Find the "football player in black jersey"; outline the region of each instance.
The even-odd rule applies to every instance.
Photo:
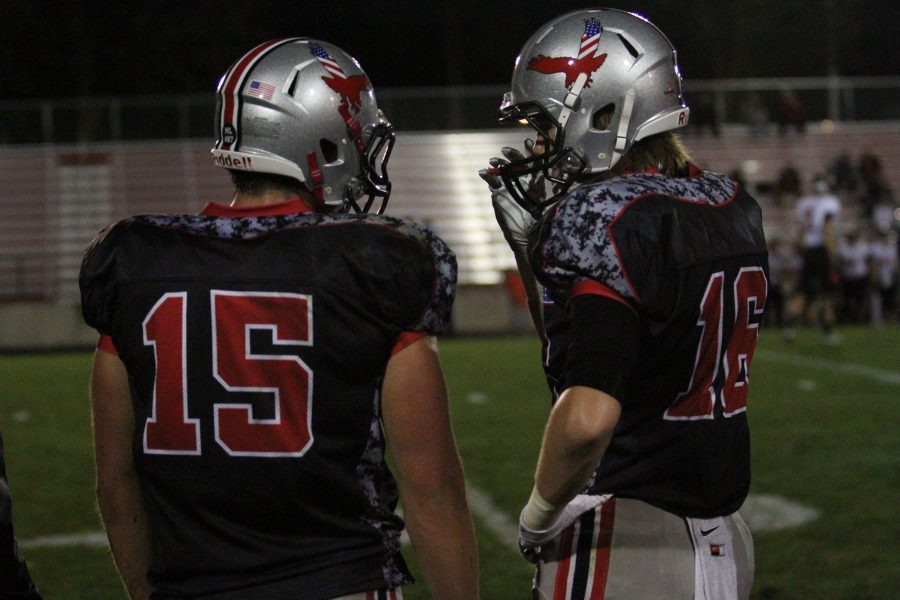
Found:
[[[19,551],[14,534],[12,518],[12,506],[10,490],[7,481],[3,439],[0,434],[0,600],[41,600],[41,596],[38,592],[31,578],[26,564]]]
[[[688,122],[674,48],[662,32],[641,16],[610,8],[567,13],[543,26],[524,46],[514,68],[512,87],[500,108],[500,121],[527,123],[537,134],[525,143],[526,153],[507,148],[482,174],[491,186],[495,212],[524,276],[543,285],[544,304],[537,285],[531,285],[533,317],[545,342],[545,369],[555,396],[539,455],[533,491],[520,516],[520,542],[524,555],[536,563],[535,598],[546,600],[621,598],[734,600],[749,598],[753,574],[753,539],[738,513],[750,486],[749,437],[746,412],[751,363],[766,297],[767,255],[759,206],[734,180],[696,168],[673,131]]]
[[[92,373],[92,398],[100,510],[118,569],[132,598],[181,598],[327,600],[398,599],[411,578],[399,549],[403,521],[394,511],[401,498],[409,534],[434,598],[477,599],[477,555],[460,462],[450,426],[447,395],[434,340],[447,327],[455,290],[457,261],[445,243],[426,228],[380,215],[391,189],[385,167],[394,142],[391,127],[377,107],[370,82],[355,60],[331,44],[300,37],[263,42],[235,62],[218,84],[214,163],[229,170],[236,190],[230,205],[208,204],[199,215],[142,215],[120,221],[100,234],[85,253],[80,278],[84,319],[101,333]],[[392,450],[399,482],[387,468],[386,441]],[[378,201],[378,214],[365,214]]]

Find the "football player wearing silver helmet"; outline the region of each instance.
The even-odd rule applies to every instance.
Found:
[[[749,437],[746,414],[749,371],[766,297],[767,255],[759,206],[734,180],[696,168],[674,132],[689,120],[674,47],[657,27],[640,15],[613,9],[590,9],[566,14],[542,26],[523,46],[499,114],[500,122],[528,124],[535,134],[522,151],[508,148],[480,174],[490,184],[496,216],[525,279],[542,284],[531,286],[534,321],[545,343],[545,369],[554,397],[538,459],[533,491],[520,516],[520,543],[524,556],[536,564],[534,598],[553,600],[600,598],[737,600],[749,598],[753,575],[753,541],[738,512],[750,486]]]
[[[182,598],[328,600],[397,600],[412,578],[400,550],[404,521],[394,512],[401,493],[410,536],[433,597],[473,600],[478,596],[477,553],[461,467],[450,425],[447,395],[434,337],[447,329],[457,281],[455,256],[443,241],[425,227],[368,211],[380,198],[380,213],[391,191],[385,167],[394,141],[389,124],[377,107],[370,82],[354,58],[329,43],[302,37],[265,42],[236,60],[218,85],[214,162],[231,172],[235,190],[229,204],[211,203],[194,215],[142,215],[122,220],[100,233],[85,254],[80,276],[84,319],[101,334],[93,365],[92,398],[99,507],[117,566],[131,598]],[[393,478],[384,452],[389,439],[399,480]]]
[[[311,194],[318,210],[368,212],[376,198],[381,200],[376,212],[382,213],[388,201],[391,187],[386,168],[394,142],[394,135],[390,124],[378,108],[370,81],[356,60],[338,48],[326,42],[301,38],[285,38],[264,43],[236,61],[219,82],[216,97],[216,129],[218,138],[212,152],[214,163],[231,171],[240,186],[247,178],[242,173],[259,173],[290,179]]]

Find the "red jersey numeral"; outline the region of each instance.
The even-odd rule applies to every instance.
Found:
[[[700,307],[700,315],[696,324],[701,328],[701,337],[697,349],[693,373],[687,389],[679,394],[663,416],[668,420],[714,419],[716,403],[721,404],[725,418],[745,412],[748,396],[749,369],[758,338],[758,327],[764,310],[768,283],[761,267],[745,267],[740,270],[733,283],[734,319],[730,337],[723,348],[723,338],[725,334],[724,308],[725,272],[714,273],[709,280]]]
[[[200,427],[198,419],[189,419],[187,415],[187,396],[186,377],[187,367],[185,337],[187,293],[165,293],[149,312],[143,323],[143,344],[153,346],[156,369],[151,414],[145,425],[143,440],[144,452],[154,454],[200,454]]]
[[[250,403],[214,403],[213,408],[215,441],[232,456],[302,456],[314,442],[311,427],[313,374],[307,365],[286,347],[312,346],[312,297],[308,295],[264,292],[241,292],[213,290],[210,297],[212,326],[212,374],[226,391],[234,393],[261,393],[271,398],[273,417],[256,419]],[[152,410],[145,427],[144,452],[159,454],[200,454],[200,420],[188,418],[187,365],[187,293],[166,293],[150,311],[144,322],[144,344],[154,346],[156,369]],[[257,353],[251,349],[251,336],[254,331],[267,332],[275,352]],[[286,348],[282,354],[276,350],[281,346]]]
[[[742,269],[734,283],[735,315],[735,327],[730,341],[725,376],[724,413],[726,417],[745,411],[748,399],[749,369],[758,339],[759,326],[763,315],[767,293],[767,282],[764,271],[758,267]]]
[[[271,394],[275,412],[271,419],[254,419],[250,404],[215,404],[215,439],[230,455],[285,456],[302,456],[311,444],[312,372],[298,356],[289,354],[253,354],[250,344],[250,333],[255,330],[269,330],[274,345],[312,345],[311,318],[312,303],[310,296],[295,294],[213,291],[211,297],[213,324],[213,367],[215,379],[229,392],[261,392]]]

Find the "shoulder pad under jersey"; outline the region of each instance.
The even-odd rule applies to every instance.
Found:
[[[447,328],[454,298],[457,275],[456,257],[444,241],[425,226],[385,215],[306,212],[274,216],[237,218],[196,215],[144,215],[136,219],[153,226],[176,229],[190,233],[228,239],[251,239],[283,231],[329,227],[363,227],[367,229],[352,234],[352,240],[360,243],[351,253],[360,261],[360,269],[369,277],[383,281],[378,295],[388,302],[412,301],[414,296],[425,295],[427,305],[419,307],[421,314],[413,323],[396,323],[407,330],[438,334]],[[423,282],[431,287],[422,293]]]
[[[703,171],[698,177],[671,177],[655,174],[640,174],[618,177],[576,188],[558,204],[553,214],[544,220],[539,230],[540,240],[534,245],[533,258],[542,282],[548,286],[556,299],[567,299],[570,286],[580,279],[591,279],[601,282],[633,303],[639,298],[629,281],[620,259],[612,229],[616,221],[625,210],[643,198],[663,196],[683,201],[717,205],[733,199],[737,189],[737,183],[722,175]]]

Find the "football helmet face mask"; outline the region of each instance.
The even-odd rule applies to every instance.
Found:
[[[317,210],[368,212],[378,198],[382,200],[376,212],[383,213],[392,187],[386,169],[395,139],[391,125],[377,106],[371,84],[358,63],[344,51],[328,43],[305,38],[285,38],[262,43],[235,62],[219,82],[217,90],[216,121],[217,142],[211,152],[216,165],[225,168],[288,176],[300,182],[313,194]]]
[[[649,136],[687,125],[689,110],[683,100],[675,49],[659,29],[641,16],[616,9],[592,9],[572,12],[552,20],[535,33],[524,45],[516,61],[510,91],[505,95],[499,111],[499,123],[524,122],[534,128],[545,147],[543,152],[500,166],[499,171],[505,185],[515,199],[537,216],[583,177],[604,172],[613,167],[634,142]],[[551,185],[544,200],[525,193],[530,179],[542,174]]]

